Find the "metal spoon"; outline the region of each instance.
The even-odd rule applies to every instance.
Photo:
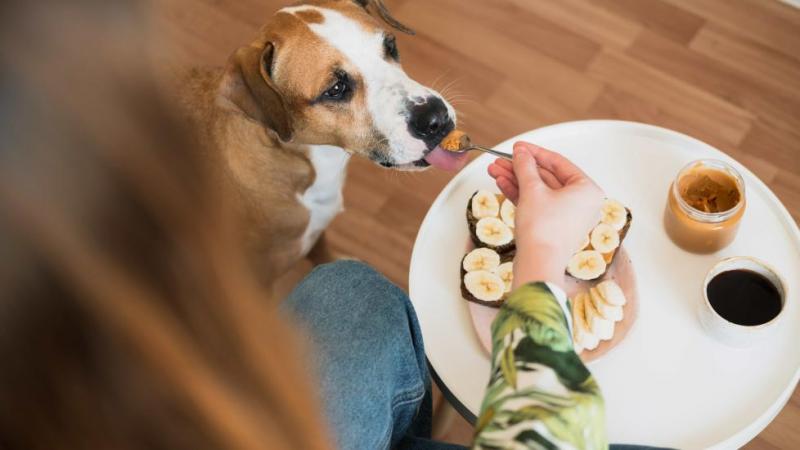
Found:
[[[481,146],[475,145],[470,143],[470,144],[458,150],[452,151],[454,153],[460,154],[465,153],[469,151],[476,150],[494,155],[508,160],[512,160],[512,155],[510,154],[493,149]]]

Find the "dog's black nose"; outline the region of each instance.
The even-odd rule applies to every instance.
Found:
[[[454,125],[450,117],[446,106],[440,97],[429,97],[424,104],[412,105],[409,121],[409,128],[412,135],[419,138],[431,146],[438,144],[444,136],[452,130]]]

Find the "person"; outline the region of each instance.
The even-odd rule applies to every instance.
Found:
[[[593,376],[574,352],[570,330],[571,317],[563,287],[566,262],[598,219],[604,194],[587,175],[560,154],[521,141],[514,146],[513,162],[498,160],[488,168],[499,189],[517,205],[515,221],[517,252],[514,263],[513,290],[492,325],[493,344],[490,380],[476,426],[473,449],[520,448],[565,448],[600,449],[608,447],[602,394]],[[376,448],[453,449],[461,447],[430,441],[430,384],[419,327],[407,295],[369,267],[358,262],[339,262],[316,268],[288,297],[285,307],[313,339],[315,366],[319,373],[327,417],[341,449]]]
[[[0,446],[3,450],[74,449],[280,450],[375,449],[454,449],[462,447],[430,440],[430,380],[417,319],[405,293],[362,262],[344,261],[316,268],[276,311],[276,300],[261,288],[232,236],[227,193],[211,191],[208,172],[196,154],[203,146],[186,135],[153,84],[140,2],[86,0],[29,2],[12,0],[0,4],[0,331]],[[590,226],[602,195],[592,181],[559,155],[527,144],[519,144],[513,165],[500,161],[490,168],[501,190],[518,203],[519,245],[539,251],[518,255],[515,290],[494,325],[496,359],[475,437],[475,448],[603,448],[606,444],[602,397],[595,381],[573,353],[561,284],[567,251]]]
[[[144,2],[112,0],[38,1],[11,0],[0,3],[0,449],[7,450],[299,450],[329,450],[334,447],[319,413],[320,403],[312,378],[297,357],[308,352],[287,322],[275,312],[277,302],[258,284],[230,233],[228,194],[214,191],[197,154],[202,145],[186,134],[153,80]]]

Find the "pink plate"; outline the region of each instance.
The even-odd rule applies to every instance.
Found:
[[[591,287],[603,280],[612,279],[620,286],[626,296],[627,302],[624,307],[624,318],[615,324],[615,331],[611,340],[601,341],[596,349],[589,351],[585,350],[579,355],[586,364],[601,357],[620,343],[628,333],[636,319],[638,314],[638,295],[634,268],[631,260],[623,246],[619,250],[611,266],[605,276],[601,279],[593,281],[580,281],[566,275],[566,290],[570,298],[580,292],[586,292]],[[465,301],[468,306],[474,328],[483,348],[490,354],[492,346],[491,333],[491,324],[499,309]]]

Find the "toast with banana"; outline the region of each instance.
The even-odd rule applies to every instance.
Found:
[[[461,287],[462,297],[469,301],[487,306],[498,307],[505,301],[506,296],[510,293],[513,279],[513,263],[514,253],[510,252],[502,255],[492,249],[484,247],[478,247],[467,253],[462,260],[461,267]]]
[[[628,232],[632,221],[632,214],[630,210],[619,202],[612,199],[606,199],[602,207],[600,221],[587,236],[582,247],[569,260],[566,270],[568,274],[579,280],[590,281],[601,278],[612,264],[617,252]]]
[[[467,206],[466,216],[472,242],[477,247],[485,247],[494,250],[500,254],[505,254],[515,250],[514,227],[515,206],[510,200],[499,194],[484,190],[478,190],[471,196]]]

